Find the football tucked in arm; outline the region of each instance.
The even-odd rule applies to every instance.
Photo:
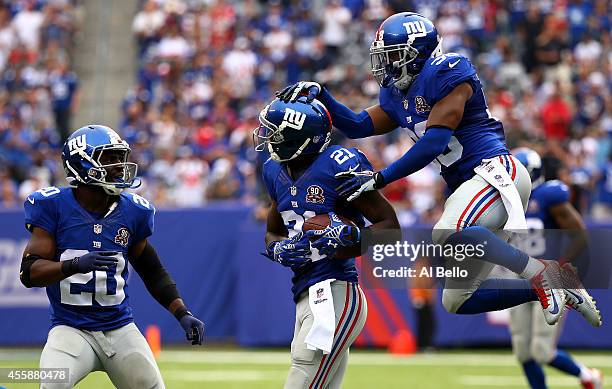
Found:
[[[305,233],[311,230],[322,230],[330,225],[330,220],[328,214],[320,214],[306,220],[303,225],[302,230]],[[350,248],[343,248],[338,250],[333,257],[339,259],[346,259],[355,257],[355,255],[350,255]],[[347,218],[343,216],[338,215],[341,221],[347,225],[356,226],[354,222]],[[318,236],[314,236],[309,239],[312,241],[318,240]]]

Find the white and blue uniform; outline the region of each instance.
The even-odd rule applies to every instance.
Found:
[[[404,92],[395,87],[381,88],[380,105],[385,112],[402,127],[407,129],[409,135],[415,142],[424,135],[427,125],[427,120],[432,107],[460,84],[468,82],[474,92],[465,105],[462,120],[454,131],[445,152],[437,157],[435,162],[440,168],[441,174],[452,192],[445,203],[443,214],[431,233],[435,243],[443,244],[451,234],[470,226],[481,226],[493,231],[505,241],[510,237],[502,230],[509,216],[499,191],[485,179],[473,171],[486,159],[500,168],[505,168],[520,198],[516,201],[523,207],[513,211],[522,213],[526,208],[531,188],[531,180],[525,167],[510,154],[506,145],[502,122],[490,116],[480,81],[472,64],[466,57],[452,52],[427,60],[423,68],[408,89]],[[470,275],[471,286],[466,287],[466,280],[447,279],[442,302],[449,312],[456,312],[488,276],[494,265],[488,262],[475,260],[463,262]]]
[[[367,305],[365,296],[358,284],[358,277],[354,258],[346,259],[330,259],[320,254],[313,248],[310,263],[294,271],[292,291],[296,305],[296,317],[293,341],[291,347],[292,365],[284,388],[340,388],[348,360],[348,350],[363,328],[367,314]],[[326,214],[333,211],[352,220],[359,226],[364,226],[364,219],[362,215],[339,198],[334,189],[338,184],[335,174],[359,165],[360,170],[372,170],[370,163],[360,151],[354,148],[346,149],[339,146],[330,146],[320,154],[297,180],[293,180],[287,171],[285,165],[270,159],[263,164],[263,178],[270,195],[277,204],[277,208],[283,219],[289,238],[301,232],[305,221],[318,214]],[[335,328],[333,346],[329,354],[323,354],[321,350],[310,350],[304,342],[313,324],[313,315],[310,308],[308,288],[327,279],[334,279],[331,285],[335,318]]]
[[[70,388],[93,370],[105,370],[115,385],[120,388],[163,387],[161,376],[146,341],[133,323],[132,311],[129,304],[128,281],[128,253],[132,245],[149,237],[153,231],[155,210],[152,204],[142,197],[132,193],[122,193],[117,199],[117,204],[108,215],[95,215],[82,208],[75,198],[71,188],[48,187],[31,194],[24,203],[26,228],[31,231],[35,227],[41,228],[53,236],[56,244],[55,261],[70,260],[91,251],[117,251],[117,266],[104,271],[97,271],[84,274],[75,274],[47,287],[46,291],[50,302],[51,330],[41,357],[40,367],[68,367],[70,371],[70,384],[42,384],[44,388]]]

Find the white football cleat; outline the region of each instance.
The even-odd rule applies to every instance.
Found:
[[[602,324],[601,314],[597,308],[595,301],[585,289],[580,280],[575,267],[569,263],[565,263],[562,267],[562,281],[565,288],[566,296],[565,304],[579,312],[593,327],[600,327]]]
[[[548,324],[555,325],[564,312],[566,301],[566,295],[565,291],[561,286],[561,269],[559,265],[556,261],[549,261],[539,260],[545,267],[540,272],[530,279],[533,288],[537,295],[542,307],[545,318]]]
[[[591,374],[591,378],[587,380],[581,380],[581,384],[583,389],[602,389],[603,387],[603,374],[597,369],[591,368],[589,370]]]

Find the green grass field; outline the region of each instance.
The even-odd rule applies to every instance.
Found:
[[[344,385],[346,389],[397,388],[425,389],[458,388],[527,388],[518,366],[509,352],[497,351],[465,351],[441,352],[404,357],[396,357],[381,351],[360,351],[352,352]],[[168,389],[217,388],[238,389],[281,388],[286,375],[289,361],[288,351],[278,350],[273,351],[210,349],[203,348],[197,351],[185,349],[170,349],[163,351],[158,361]],[[0,367],[37,367],[38,350],[0,349]],[[612,376],[612,353],[575,352],[576,358],[588,366],[600,368],[607,376]],[[549,388],[579,388],[577,380],[547,368]],[[113,387],[104,373],[95,372],[80,383],[77,388],[104,389]],[[18,384],[0,383],[0,387],[13,388],[37,388],[36,384]]]

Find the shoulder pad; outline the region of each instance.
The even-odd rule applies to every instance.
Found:
[[[150,201],[143,197],[135,193],[129,192],[123,192],[120,196],[127,198],[128,202],[133,205],[137,208],[144,211],[150,211],[155,213],[155,207]]]
[[[429,59],[426,63],[421,73],[424,77],[425,88],[428,101],[438,101],[447,95],[458,85],[471,79],[476,75],[476,71],[469,59],[462,55],[454,53],[448,53],[438,57]]]
[[[569,189],[567,185],[561,181],[557,180],[552,180],[544,183],[544,194],[547,201],[549,205],[553,205],[563,203],[569,201]]]
[[[30,202],[33,206],[37,202],[49,202],[58,196],[61,192],[60,188],[52,186],[50,187],[42,188],[32,193],[27,196],[26,201]]]

